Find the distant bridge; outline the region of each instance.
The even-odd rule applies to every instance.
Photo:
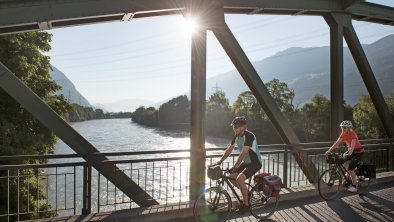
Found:
[[[371,3],[360,0],[200,0],[38,0],[0,0],[0,33],[4,35],[27,31],[40,30],[111,21],[128,21],[138,18],[169,15],[179,15],[190,16],[199,20],[200,28],[192,37],[191,74],[191,123],[190,172],[190,199],[196,198],[205,180],[205,143],[204,124],[206,85],[206,56],[207,30],[212,31],[273,124],[285,144],[289,144],[296,161],[310,182],[316,181],[318,170],[309,158],[306,151],[280,110],[224,20],[224,13],[246,14],[305,15],[323,17],[330,27],[331,111],[331,137],[332,141],[338,134],[338,124],[344,118],[343,93],[343,36],[351,52],[380,118],[389,137],[394,137],[394,123],[372,70],[352,24],[352,20],[358,20],[386,25],[394,25],[394,8]],[[6,67],[0,63],[0,87],[22,105],[43,124],[51,130],[78,154],[136,203],[142,207],[158,203],[129,177],[116,167],[103,164],[109,160],[103,155],[95,155],[100,152],[90,143],[71,127],[25,85]]]

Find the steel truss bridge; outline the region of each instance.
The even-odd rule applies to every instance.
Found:
[[[344,116],[343,100],[344,96],[343,63],[343,39],[345,39],[380,118],[389,137],[394,138],[394,122],[351,21],[356,20],[394,26],[394,8],[371,3],[361,0],[0,0],[0,35],[6,35],[15,33],[113,21],[131,21],[135,19],[150,17],[176,15],[191,16],[199,21],[200,27],[192,37],[191,70],[191,119],[190,176],[190,199],[196,198],[205,182],[205,147],[204,120],[206,93],[206,55],[207,31],[212,31],[273,124],[285,144],[291,145],[292,152],[296,161],[310,182],[316,181],[318,171],[310,160],[298,138],[271,96],[266,87],[224,20],[224,14],[257,14],[311,16],[322,16],[330,27],[330,67],[331,77],[330,81],[331,101],[331,138],[334,139],[338,134],[338,125]],[[68,124],[24,84],[6,67],[0,62],[0,87],[24,107],[43,124],[51,130],[78,154],[126,195],[142,207],[159,203],[114,165],[106,165],[108,158],[103,155],[96,155],[99,151]]]

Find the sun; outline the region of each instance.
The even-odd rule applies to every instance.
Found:
[[[195,19],[191,18],[183,18],[182,20],[181,27],[182,31],[186,34],[193,34],[193,33],[198,27],[198,23]]]

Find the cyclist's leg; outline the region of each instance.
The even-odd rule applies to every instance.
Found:
[[[234,179],[229,181],[236,187],[239,188],[239,184],[237,182],[237,178],[239,175],[241,173],[246,169],[247,165],[243,163],[241,163],[241,165],[237,168],[235,173],[231,174],[232,175],[228,176]]]
[[[250,163],[252,164],[247,164],[244,170],[238,175],[237,180],[240,189],[243,197],[243,201],[245,205],[248,205],[249,201],[248,200],[248,189],[245,183],[245,180],[251,177],[257,172],[258,172],[261,167],[261,164],[257,163]]]
[[[232,186],[234,186],[238,188],[239,188],[238,185],[237,181],[236,183],[236,178],[238,177],[238,173],[233,173],[228,176],[233,179],[228,180],[234,185]]]
[[[347,169],[351,177],[352,182],[353,186],[355,186],[356,188],[357,183],[357,179],[354,170],[358,163],[360,162],[363,155],[363,153],[356,153],[350,160],[349,165]]]
[[[356,173],[355,174],[354,169],[361,160],[361,158],[363,155],[363,153],[357,153],[353,155],[352,155],[350,159],[346,161],[348,163],[348,167],[347,165],[346,169],[349,173],[352,180],[352,183],[355,188],[357,184],[357,180]]]
[[[240,173],[237,178],[237,182],[240,190],[243,197],[243,203],[244,205],[248,205],[248,190],[246,186],[245,181],[247,178],[244,173]]]

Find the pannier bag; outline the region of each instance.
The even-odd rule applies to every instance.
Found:
[[[356,175],[361,176],[363,176],[367,178],[376,178],[376,165],[360,165],[356,167],[355,171]]]
[[[222,175],[222,171],[220,167],[220,165],[216,165],[214,166],[209,166],[207,170],[207,174],[208,178],[213,179],[211,180],[216,180],[220,179]]]
[[[278,196],[280,191],[282,187],[282,182],[281,178],[275,175],[271,176],[268,176],[264,177],[264,184],[268,184],[268,186],[272,189],[269,189],[273,192],[269,195],[266,195],[270,193],[268,193],[265,195],[275,197],[273,196]],[[264,193],[264,190],[263,191]]]
[[[260,173],[262,174],[258,174],[253,177],[255,178],[253,178],[255,183],[257,184],[258,182],[262,182],[264,177],[269,176],[271,176],[271,173]]]
[[[275,175],[271,176],[271,173],[262,173],[255,176],[254,175],[254,180],[255,184],[260,183],[261,181],[261,185],[260,185],[258,190],[261,191],[263,191],[264,195],[269,196],[267,197],[274,196],[278,196],[282,186],[282,182],[280,177],[276,176]]]

